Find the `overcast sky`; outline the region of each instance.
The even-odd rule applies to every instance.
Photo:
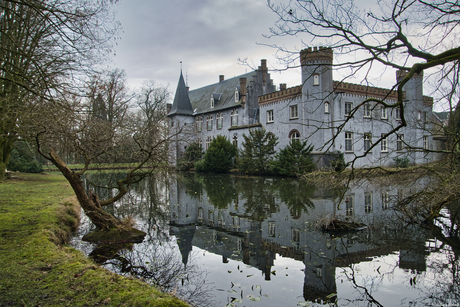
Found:
[[[261,59],[267,59],[269,66],[275,64],[275,49],[256,43],[286,43],[290,48],[301,47],[300,39],[293,37],[281,39],[265,39],[262,34],[269,34],[269,29],[276,22],[276,16],[267,6],[266,0],[195,0],[191,1],[177,0],[157,1],[147,0],[121,0],[117,7],[117,15],[123,29],[114,60],[115,67],[127,70],[129,86],[136,86],[146,79],[152,79],[164,86],[168,85],[170,91],[174,92],[179,78],[181,60],[183,64],[183,74],[187,74],[189,87],[193,89],[217,82],[221,74],[228,78],[250,71],[249,67],[239,64],[238,59],[247,58],[258,67]],[[271,72],[275,84],[287,83],[288,87],[300,84],[300,71],[296,70],[287,73]]]

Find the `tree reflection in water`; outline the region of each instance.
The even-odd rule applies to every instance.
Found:
[[[384,185],[362,182],[345,192],[309,186],[295,179],[277,178],[244,178],[221,175],[190,174],[178,180],[158,173],[155,178],[140,183],[126,199],[110,209],[116,217],[134,216],[140,228],[148,233],[145,242],[123,249],[116,247],[106,256],[106,251],[96,250],[91,254],[115,272],[136,276],[161,287],[166,291],[174,291],[198,306],[218,306],[228,304],[236,306],[252,305],[251,300],[263,300],[263,306],[299,306],[324,303],[339,306],[440,306],[459,302],[459,253],[460,249],[458,204],[453,204],[443,212],[444,216],[439,218],[429,225],[409,224],[400,211],[391,210],[395,201],[408,191],[408,186]],[[329,214],[343,217],[364,223],[369,227],[362,231],[343,234],[322,233],[315,228],[316,221]],[[411,193],[423,187],[423,183],[410,185]],[[210,278],[216,289],[211,289],[205,281]],[[284,263],[300,269],[292,271]],[[300,287],[303,291],[286,294]],[[209,261],[217,258],[211,267]]]

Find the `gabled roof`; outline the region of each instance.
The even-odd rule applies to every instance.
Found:
[[[169,113],[168,116],[175,115],[193,115],[193,110],[189,97],[182,73],[182,70],[181,72],[178,84],[175,95],[173,104]]]
[[[235,102],[235,89],[240,90],[240,78],[247,78],[247,83],[248,85],[255,73],[254,71],[225,80],[218,83],[206,86],[189,92],[190,101],[195,114],[199,114],[232,108],[241,105],[241,99],[237,102]],[[215,98],[215,103],[214,108],[211,108],[211,96]],[[216,100],[218,96],[219,100]]]

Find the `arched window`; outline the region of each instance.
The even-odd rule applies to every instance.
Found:
[[[330,104],[329,102],[325,102],[324,105],[324,109],[325,113],[330,113]]]
[[[300,134],[298,130],[292,130],[289,135],[289,139],[292,141],[293,140],[299,140],[300,138]]]
[[[320,75],[317,74],[313,75],[313,85],[319,85],[319,76]]]

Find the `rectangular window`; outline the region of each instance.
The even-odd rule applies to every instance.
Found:
[[[269,237],[275,237],[276,223],[274,222],[268,222],[269,232]]]
[[[212,115],[208,115],[207,118],[207,130],[212,130],[213,115],[212,117]]]
[[[210,144],[212,141],[212,137],[210,136],[208,136],[206,140],[206,151],[208,149]]]
[[[352,111],[353,105],[353,103],[351,102],[345,102],[345,116],[350,116]]]
[[[346,216],[352,216],[354,211],[354,205],[353,196],[349,195],[347,196],[345,196],[345,202]]]
[[[236,109],[231,112],[231,124],[232,128],[233,126],[237,126],[238,124],[238,109],[237,111]]]
[[[429,149],[428,136],[423,136],[423,149],[427,150]]]
[[[353,133],[349,132],[345,132],[345,151],[349,151],[347,152],[353,151]]]
[[[397,147],[396,145],[397,148],[395,148],[399,151],[401,151],[403,148],[404,135],[397,135],[397,145],[396,143]]]
[[[199,132],[203,131],[202,130],[202,124],[203,118],[200,116],[196,118],[196,130]]]
[[[399,120],[401,119],[401,110],[398,106],[396,109],[395,107],[395,117],[398,121]]]
[[[217,116],[217,129],[222,129],[223,121],[223,113],[218,113]]]
[[[370,104],[365,104],[364,107],[364,117],[367,118],[371,118],[371,108]]]
[[[298,246],[300,242],[300,229],[294,228],[292,228],[291,231],[291,239],[292,243]]]
[[[386,119],[388,118],[387,109],[386,107],[382,106],[381,109],[381,119]]]
[[[273,110],[269,110],[268,112],[267,110],[267,123],[271,123],[274,122],[274,114]]]
[[[291,106],[290,107],[290,119],[297,119],[298,117],[298,107],[297,105],[293,105]]]
[[[388,151],[387,144],[386,134],[381,134],[381,152],[386,152]]]
[[[367,192],[369,193],[365,193],[365,213],[369,213],[372,212],[372,192]]]
[[[236,134],[235,133],[233,137],[232,144],[236,147],[238,147],[238,139]]]
[[[372,143],[372,138],[371,134],[367,133],[365,134],[364,135],[364,150],[366,151],[370,150]]]
[[[382,201],[382,208],[383,210],[387,210],[389,208],[390,196],[388,191],[385,191],[381,193]]]

